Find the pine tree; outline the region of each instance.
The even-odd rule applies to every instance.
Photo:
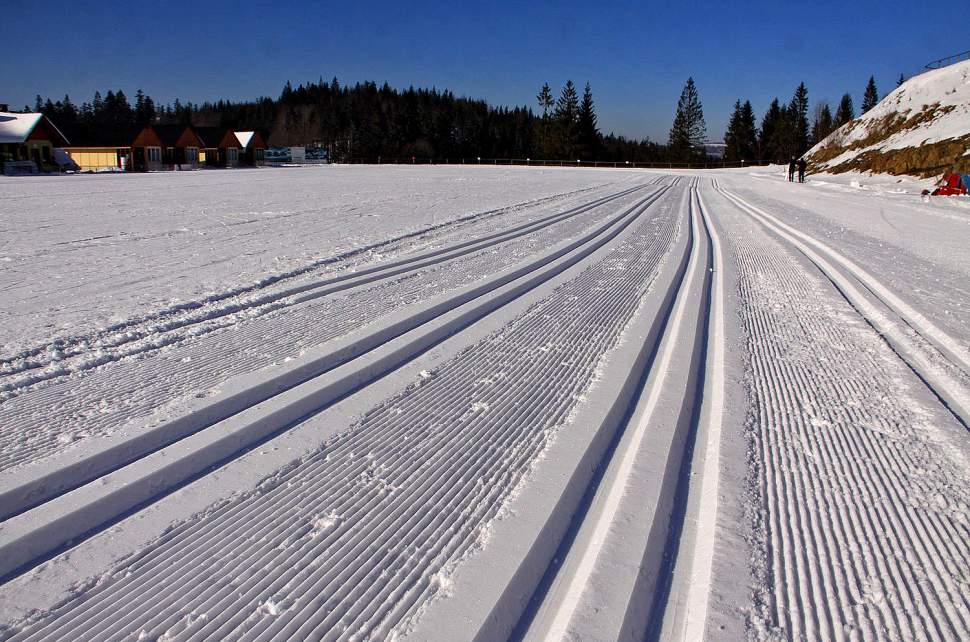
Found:
[[[834,129],[834,120],[827,102],[816,103],[813,113],[813,121],[811,139],[811,144],[815,145],[829,135]]]
[[[549,134],[549,117],[550,111],[554,105],[554,101],[552,93],[548,83],[544,83],[536,98],[542,113],[541,120],[539,147],[539,154],[546,158],[549,156],[550,147]]]
[[[862,106],[862,114],[864,114],[877,105],[879,99],[874,77],[871,75],[867,84],[864,95]]]
[[[135,111],[136,122],[140,123],[148,123],[147,119],[144,118],[145,104],[145,96],[143,90],[139,88],[136,92]]]
[[[578,121],[579,139],[582,156],[593,161],[597,159],[600,135],[597,125],[597,118],[590,85],[587,81],[579,108]]]
[[[806,86],[803,81],[796,89],[789,105],[788,111],[792,126],[791,141],[789,150],[790,156],[801,157],[808,149],[809,133],[808,110],[808,95]]]
[[[34,109],[32,110],[36,113],[41,113],[44,108],[44,102],[41,96],[38,93],[35,97]]]
[[[758,150],[756,117],[750,101],[746,101],[742,107],[741,117],[742,127],[742,143],[741,147],[743,160],[758,160]]]
[[[840,127],[850,121],[855,119],[854,107],[851,95],[846,92],[841,99],[835,115],[835,127]]]
[[[767,160],[771,162],[777,162],[778,152],[774,147],[775,141],[775,131],[781,118],[781,109],[779,101],[776,97],[770,105],[763,118],[760,130],[759,143],[760,156],[762,160]]]
[[[741,129],[742,107],[740,99],[737,99],[732,112],[724,138],[725,148],[724,160],[731,162],[742,160],[741,145]]]
[[[905,75],[901,73],[897,81],[897,87],[901,86],[905,81]]]
[[[556,103],[554,115],[558,136],[558,153],[562,156],[569,159],[575,158],[578,148],[578,125],[579,99],[575,86],[571,80],[567,80]]]
[[[703,148],[706,138],[706,126],[701,102],[693,80],[691,76],[686,83],[679,98],[675,118],[669,133],[668,145],[670,150],[671,158],[679,162],[688,162],[703,155]]]

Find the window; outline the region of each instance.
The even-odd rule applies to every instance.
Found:
[[[228,148],[228,160],[233,163],[237,162],[238,158],[238,148]]]
[[[199,149],[195,147],[187,147],[185,151],[185,157],[186,163],[191,164],[197,164],[199,159]]]
[[[147,153],[147,158],[149,162],[156,163],[161,163],[161,147],[146,147]]]

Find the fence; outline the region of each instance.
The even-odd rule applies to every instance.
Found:
[[[714,161],[687,163],[665,162],[599,161],[566,160],[517,159],[462,158],[458,159],[446,158],[424,158],[416,157],[392,158],[379,157],[375,158],[356,158],[337,162],[348,164],[376,164],[419,165],[488,165],[542,167],[561,167],[651,169],[707,169],[738,168],[769,165],[770,161],[742,161],[738,162]]]
[[[925,65],[924,69],[928,70],[939,69],[964,60],[970,60],[970,50],[943,58],[935,60]]]

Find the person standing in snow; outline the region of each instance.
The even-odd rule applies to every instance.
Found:
[[[799,183],[805,183],[805,175],[807,166],[807,162],[804,158],[800,158],[797,162],[798,175],[798,179]]]
[[[796,169],[796,162],[794,158],[795,157],[791,157],[788,166],[788,178],[789,182],[794,182],[794,177]]]

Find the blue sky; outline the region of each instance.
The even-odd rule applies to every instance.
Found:
[[[336,76],[345,83],[363,80],[387,81],[393,86],[434,86],[499,104],[532,106],[539,86],[547,80],[557,93],[567,78],[592,85],[602,130],[665,141],[680,90],[688,75],[697,81],[711,139],[720,139],[735,98],[750,99],[759,118],[774,95],[788,98],[800,80],[807,83],[811,102],[824,98],[834,103],[847,90],[859,105],[867,77],[874,73],[881,94],[893,88],[900,73],[915,74],[927,61],[967,49],[966,29],[940,23],[940,9],[914,2],[685,2],[675,3],[631,2],[382,2],[147,2],[6,0],[3,16],[9,49],[0,59],[0,101],[18,108],[32,103],[36,93],[57,98],[68,92],[76,103],[89,100],[95,89],[121,88],[131,97],[139,86],[158,101],[254,98],[260,95],[277,96],[286,79],[294,83]]]

